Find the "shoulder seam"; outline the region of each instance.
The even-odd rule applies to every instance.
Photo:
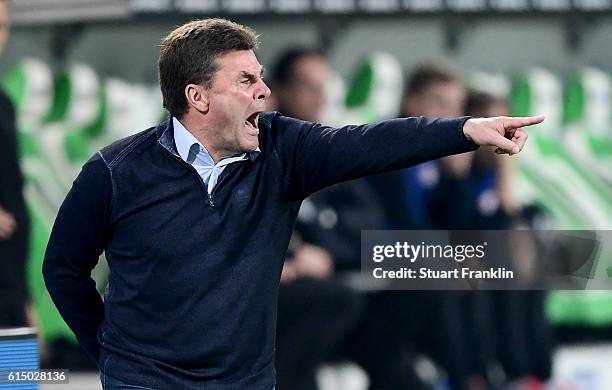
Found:
[[[137,146],[144,141],[147,137],[152,134],[149,132],[145,132],[140,135],[134,138],[125,148],[120,151],[110,163],[106,163],[109,169],[115,166]]]
[[[102,153],[100,149],[97,153],[99,154],[101,158],[108,170],[111,183],[111,212],[110,210],[111,216],[113,213],[113,209],[115,208],[116,202],[116,193],[114,179],[112,170],[103,154]]]

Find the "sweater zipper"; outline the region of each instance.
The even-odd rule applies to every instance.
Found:
[[[207,198],[207,202],[211,207],[215,207],[215,204],[213,196],[216,190],[223,181],[223,180],[227,174],[220,176],[219,180],[213,189],[212,193],[208,193],[207,188],[201,177],[193,167],[177,156],[173,153],[169,151],[160,143],[161,146],[176,160],[181,164],[185,166],[195,174],[201,185],[202,190],[206,193]],[[232,167],[228,166],[225,170]]]
[[[213,207],[215,206],[214,199],[213,197],[216,191],[219,187],[222,182],[224,181],[225,177],[229,176],[229,172],[225,172],[235,167],[231,166],[234,164],[231,164],[227,166],[221,174],[217,183],[213,189],[212,193],[208,194],[208,191],[206,191],[208,195],[209,203],[210,206]],[[222,174],[225,173],[225,175]]]
[[[207,197],[207,203],[212,207],[216,206],[215,205],[214,201],[211,194],[209,194],[204,182],[203,181],[201,177],[193,167],[189,164],[188,164],[179,157],[178,157],[171,152],[166,149],[163,145],[161,145],[166,151],[168,153],[179,163],[184,166],[195,174],[197,178],[200,183],[200,187],[205,193]],[[213,192],[214,194],[214,189]]]

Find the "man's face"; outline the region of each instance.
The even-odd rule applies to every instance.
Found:
[[[405,106],[403,111],[415,116],[420,115],[430,117],[455,117],[463,115],[466,93],[464,87],[457,82],[452,81],[448,82],[440,82],[432,84],[421,93],[409,96],[404,101]]]
[[[325,88],[331,77],[328,63],[323,57],[313,55],[299,59],[294,65],[292,74],[292,78],[287,85],[280,88],[275,92],[280,108],[287,110],[286,114],[307,121],[320,122],[322,113],[326,103],[326,99]]]
[[[259,146],[258,137],[259,132],[258,125],[259,113],[264,111],[266,98],[270,95],[270,90],[262,79],[263,69],[252,50],[241,50],[227,53],[217,56],[216,61],[218,69],[214,75],[212,88],[208,91],[209,101],[210,131],[215,145],[227,155],[255,150]]]
[[[9,30],[9,10],[8,1],[4,0],[0,0],[0,56],[4,49],[6,42],[8,38]]]

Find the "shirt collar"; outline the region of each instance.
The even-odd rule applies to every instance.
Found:
[[[202,151],[209,154],[205,147],[199,142],[192,133],[188,131],[176,117],[172,117],[174,132],[174,138],[177,150],[180,156],[185,162],[189,162],[189,154],[192,146],[196,144],[200,146]],[[259,147],[248,154],[249,157],[253,162],[261,152]],[[245,157],[247,153],[243,153],[240,157]],[[236,157],[233,156],[229,158]]]

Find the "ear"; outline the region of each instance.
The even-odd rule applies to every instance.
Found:
[[[184,92],[189,107],[191,107],[199,112],[204,114],[208,112],[209,108],[209,96],[208,91],[202,85],[194,84],[188,84],[185,88]]]

